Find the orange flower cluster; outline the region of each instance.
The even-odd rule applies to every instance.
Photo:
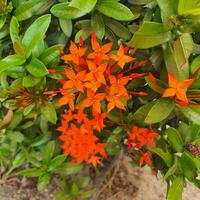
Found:
[[[140,78],[144,76],[138,73],[130,73],[137,67],[135,66],[126,71],[122,72],[125,64],[132,62],[136,59],[127,54],[128,48],[121,45],[119,49],[116,53],[111,53],[112,43],[108,43],[102,46],[98,42],[94,33],[91,35],[91,49],[84,47],[83,41],[81,38],[79,45],[78,45],[71,41],[71,43],[68,54],[63,54],[61,58],[66,62],[65,72],[62,74],[64,79],[60,80],[63,87],[59,90],[62,96],[58,101],[59,106],[67,105],[68,109],[67,113],[62,115],[61,126],[57,129],[62,133],[60,138],[63,142],[64,153],[71,156],[73,161],[79,163],[85,162],[96,166],[100,161],[100,156],[106,157],[106,154],[104,150],[105,144],[100,142],[96,134],[104,129],[104,121],[110,111],[116,108],[123,110],[125,110],[125,102],[131,98],[129,91],[127,91],[126,86],[132,78]],[[136,64],[139,68],[147,63],[143,61]],[[134,92],[134,95],[147,95],[146,93],[138,92]],[[55,70],[51,70],[52,73],[62,73]]]
[[[150,128],[142,128],[137,126],[133,126],[131,132],[128,137],[128,142],[126,142],[126,143],[132,151],[133,148],[137,148],[142,156],[141,157],[139,161],[140,165],[142,165],[145,163],[150,165],[152,162],[150,157],[151,153],[152,152],[148,151],[144,153],[144,152],[140,149],[146,145],[150,147],[154,147],[155,145],[154,141],[153,140],[154,138],[158,138],[159,135],[156,133]]]

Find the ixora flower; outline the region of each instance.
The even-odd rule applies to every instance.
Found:
[[[121,45],[116,54],[110,52],[112,48],[112,43],[108,43],[101,46],[97,40],[94,32],[91,37],[91,45],[92,49],[84,46],[82,39],[79,45],[72,42],[69,49],[69,53],[61,55],[61,59],[66,63],[65,72],[60,72],[53,69],[48,70],[51,73],[57,73],[62,75],[61,84],[61,88],[59,89],[61,97],[57,102],[57,106],[65,106],[66,113],[61,116],[61,125],[57,129],[61,134],[60,139],[63,143],[64,154],[71,156],[73,162],[80,163],[84,162],[91,164],[95,167],[101,161],[101,157],[107,158],[105,150],[106,143],[100,139],[99,135],[106,126],[106,118],[113,109],[126,110],[126,102],[130,99],[132,95],[137,95],[141,96],[148,95],[144,92],[140,91],[128,91],[126,87],[129,82],[134,78],[143,78],[144,74],[137,73],[133,76],[132,71],[137,68],[146,65],[146,62],[142,61],[139,62],[125,70],[124,71],[125,65],[137,60],[127,54],[128,48]]]
[[[162,88],[157,82],[154,76],[150,73],[149,74],[149,78],[150,80],[153,84],[160,92],[161,93],[163,98],[170,97],[174,97],[176,102],[181,106],[187,106],[189,103],[187,96],[187,90],[190,86],[193,83],[194,79],[190,79],[181,81],[178,81],[176,77],[173,73],[169,72],[168,73],[168,83],[169,87],[165,89]]]

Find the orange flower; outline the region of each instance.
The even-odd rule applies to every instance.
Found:
[[[97,64],[101,61],[104,60],[108,60],[109,58],[109,56],[105,53],[107,53],[111,50],[112,46],[112,43],[110,43],[106,44],[101,47],[100,48],[100,44],[97,42],[96,35],[95,33],[92,33],[91,38],[92,49],[95,51],[91,53],[88,55],[89,60],[90,59],[96,59],[94,60],[98,63]]]
[[[141,166],[146,163],[146,164],[151,165],[152,163],[152,161],[150,157],[151,156],[151,152],[149,151],[145,152],[145,153],[141,151],[140,150],[141,155],[142,155],[139,161],[140,166]]]
[[[128,63],[131,62],[135,60],[135,58],[125,55],[125,50],[123,46],[121,45],[117,53],[117,55],[114,54],[110,55],[110,59],[111,58],[115,61],[116,61],[118,65],[119,65],[122,70],[124,66],[127,62]]]
[[[70,109],[73,111],[74,109],[74,102],[75,96],[74,94],[69,92],[69,91],[61,89],[61,93],[63,96],[58,100],[57,105],[61,106],[64,105],[69,104]]]
[[[88,67],[90,71],[86,76],[85,81],[89,81],[93,82],[94,81],[98,81],[99,83],[103,83],[105,86],[106,82],[104,75],[104,71],[105,72],[107,67],[107,63],[100,64],[97,68],[96,64],[93,62],[88,60],[87,62],[88,66]]]
[[[83,100],[81,104],[81,108],[84,108],[92,106],[93,113],[94,112],[101,113],[101,101],[105,98],[106,94],[104,93],[99,93],[97,94],[91,90],[88,89],[87,94],[87,98]]]
[[[108,102],[107,109],[108,114],[110,111],[116,107],[120,109],[125,110],[125,108],[122,102],[125,100],[124,96],[116,95],[108,95],[106,98]]]
[[[191,85],[194,80],[195,79],[190,79],[182,81],[177,81],[177,78],[170,72],[168,72],[168,80],[170,88],[165,89],[163,93],[162,97],[171,97],[175,96],[179,101],[183,102],[187,105],[188,104],[188,100],[186,94],[186,89]]]
[[[125,84],[126,86],[129,80],[129,77],[122,77],[117,79],[114,75],[110,75],[109,80],[110,78],[110,85],[111,83],[110,92],[112,94],[117,94],[115,93],[122,95],[128,95],[127,90],[125,87]]]
[[[74,89],[74,88],[78,90],[79,91],[83,92],[84,88],[83,90],[83,82],[85,78],[85,71],[82,71],[76,74],[75,73],[75,72],[71,70],[67,67],[65,68],[66,76],[69,80],[64,82],[63,89]]]
[[[77,45],[73,42],[71,40],[69,51],[70,49],[70,54],[66,54],[61,57],[61,59],[67,61],[71,61],[75,64],[80,65],[78,64],[82,64],[84,63],[84,59],[82,57],[84,56],[87,49],[88,48],[83,48],[77,47]]]
[[[95,155],[91,156],[89,160],[88,159],[88,163],[91,163],[95,168],[99,162],[100,164],[100,157],[94,156]]]

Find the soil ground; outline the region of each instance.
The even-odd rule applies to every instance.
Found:
[[[124,156],[121,160],[118,169],[115,174],[113,178],[113,182],[110,188],[103,186],[102,187],[96,200],[165,200],[166,185],[161,177],[156,177],[151,171],[148,167],[140,168],[133,168],[128,157]],[[0,183],[0,200],[54,200],[53,195],[54,187],[50,185],[49,187],[45,189],[42,193],[38,193],[35,187],[35,182],[31,180],[22,180],[22,182],[18,182],[17,180],[13,180],[12,182],[8,183]],[[184,192],[183,196],[183,200],[200,200],[200,190],[196,188],[190,184],[188,184]]]

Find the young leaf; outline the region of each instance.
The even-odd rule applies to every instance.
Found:
[[[182,177],[177,177],[173,180],[172,184],[169,189],[167,197],[167,200],[182,200],[182,194],[184,186],[183,179]]]
[[[103,14],[107,16],[115,19],[121,21],[128,21],[133,20],[134,16],[130,9],[124,5],[118,2],[113,0],[111,1],[105,0],[101,0],[101,1],[97,3],[96,9]]]
[[[154,124],[162,121],[166,119],[171,113],[174,109],[175,106],[173,102],[169,100],[165,99],[161,99],[157,101],[152,107],[148,113],[144,121],[145,123],[150,124]]]
[[[36,77],[43,77],[48,74],[48,71],[46,67],[41,61],[36,58],[33,57],[29,64],[26,67],[27,71],[32,75]]]
[[[22,43],[24,45],[26,54],[26,57],[29,57],[31,54],[32,50],[38,43],[39,42],[43,39],[48,28],[51,20],[51,15],[47,14],[40,17],[32,23],[30,27],[27,29],[23,38]]]

